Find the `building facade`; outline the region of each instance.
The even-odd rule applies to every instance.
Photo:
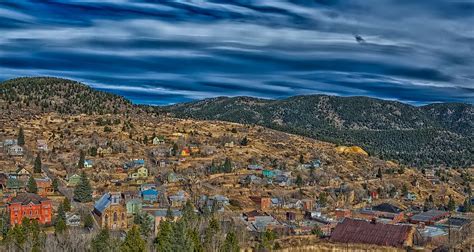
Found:
[[[22,223],[23,218],[27,218],[31,220],[37,220],[41,224],[46,224],[51,223],[52,209],[52,205],[51,200],[32,193],[22,193],[11,199],[8,204],[8,209],[10,216],[10,221],[12,226]]]

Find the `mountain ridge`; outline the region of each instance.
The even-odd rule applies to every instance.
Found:
[[[121,96],[94,89],[79,82],[54,77],[23,77],[0,82],[0,102],[3,112],[11,115],[11,111],[46,112],[54,111],[65,114],[109,114],[120,113],[127,114],[136,113],[166,115],[181,118],[189,118],[203,120],[217,120],[258,125],[286,132],[313,138],[341,145],[359,145],[371,154],[387,160],[396,160],[402,163],[419,167],[441,165],[455,167],[466,167],[474,164],[474,105],[460,103],[439,103],[420,106],[415,106],[397,101],[390,101],[361,96],[346,97],[323,95],[304,95],[275,100],[245,96],[233,97],[218,97],[161,107],[156,107],[134,104],[129,100]]]

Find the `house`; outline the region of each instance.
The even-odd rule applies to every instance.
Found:
[[[97,154],[102,156],[105,155],[109,155],[113,153],[113,151],[112,147],[98,147],[97,150]]]
[[[364,209],[360,211],[361,215],[366,218],[370,220],[374,218],[378,218],[381,219],[386,220],[387,223],[394,224],[400,222],[404,220],[404,213],[403,209],[399,208],[399,207],[389,203],[382,203],[378,205],[371,208],[373,209]]]
[[[142,184],[140,187],[140,192],[142,192],[146,190],[153,189],[157,190],[156,189],[156,185],[154,184]]]
[[[124,166],[124,170],[127,170],[137,168],[145,165],[145,163],[144,159],[134,159],[128,162],[124,163],[123,168]]]
[[[126,201],[126,206],[127,214],[132,214],[134,215],[142,211],[143,206],[142,201],[143,200],[139,199],[134,198]]]
[[[240,184],[245,185],[257,184],[257,185],[262,183],[262,178],[259,177],[255,175],[251,174],[243,177],[239,182]]]
[[[81,222],[81,218],[80,215],[75,214],[67,212],[65,215],[66,215],[66,225],[69,226],[73,226],[75,227],[80,226]]]
[[[139,191],[133,190],[129,190],[131,191],[126,191],[122,192],[122,198],[126,201],[128,201],[134,199],[141,199],[141,193]]]
[[[180,153],[180,156],[183,157],[189,157],[191,153],[190,149],[186,147],[182,149]]]
[[[144,201],[149,203],[153,203],[158,201],[158,191],[154,189],[148,189],[141,192],[141,193],[143,200]]]
[[[19,194],[8,202],[8,210],[10,214],[10,221],[11,225],[21,224],[24,217],[25,218],[32,219],[36,219],[41,224],[47,224],[51,223],[52,210],[52,202],[47,198],[42,197],[36,194],[30,193],[23,193]]]
[[[147,178],[148,176],[148,169],[143,166],[136,170],[136,172],[134,172],[129,175],[129,178],[136,179],[140,179]]]
[[[421,245],[423,246],[429,244],[432,246],[440,246],[447,243],[448,241],[448,232],[439,227],[431,226],[419,225],[421,226],[417,227],[417,232],[415,236],[415,241],[416,245]]]
[[[224,147],[229,148],[233,148],[235,144],[234,145],[234,141],[230,141],[232,142],[226,142],[224,145]]]
[[[162,220],[166,219],[169,210],[165,209],[160,209],[149,213],[153,216],[154,220],[154,225],[155,235],[158,234],[160,223]],[[170,213],[173,218],[173,219],[169,221],[175,221],[182,217],[182,213],[180,210],[170,209]]]
[[[266,170],[266,169],[262,171],[262,175],[267,178],[271,178],[275,177],[275,172],[272,170]]]
[[[250,199],[262,210],[266,210],[269,209],[272,205],[272,203],[271,198],[267,197],[251,196],[250,195]]]
[[[16,174],[17,178],[23,178],[30,177],[31,173],[26,169],[23,167],[18,168],[15,172],[15,176]]]
[[[122,230],[126,229],[128,225],[127,220],[127,211],[125,207],[121,203],[121,195],[118,191],[113,193],[105,193],[99,200],[95,202],[93,212],[98,220],[99,226],[102,228],[107,228],[111,230]]]
[[[416,194],[412,193],[413,192],[408,192],[408,193],[405,198],[410,201],[415,201],[417,198]]]
[[[309,211],[313,210],[314,206],[314,201],[310,199],[304,199],[302,200],[303,206],[303,210],[305,211]]]
[[[39,151],[43,151],[47,152],[48,150],[48,146],[47,141],[42,139],[38,139],[36,142],[37,148]]]
[[[81,177],[79,176],[81,175],[75,174],[72,175],[67,177],[67,181],[68,183],[67,185],[71,187],[75,187],[80,181]]]
[[[152,141],[153,145],[156,145],[165,144],[165,138],[162,136],[157,136],[153,138]]]
[[[3,147],[6,148],[7,148],[14,145],[18,145],[18,140],[16,139],[5,139],[3,142]]]
[[[7,153],[9,154],[7,155],[16,156],[22,156],[24,151],[22,147],[18,145],[13,145],[9,147]]]
[[[91,160],[85,160],[84,163],[84,168],[92,168],[93,166],[93,161]]]
[[[175,173],[171,172],[169,174],[168,172],[167,179],[167,180],[169,183],[173,183],[177,181],[178,179]]]
[[[253,170],[257,171],[259,170],[263,170],[263,166],[258,164],[251,164],[249,165],[248,166],[248,170]]]
[[[410,222],[414,224],[423,223],[427,225],[431,225],[438,221],[442,220],[448,217],[449,216],[449,212],[438,210],[428,210],[430,211],[423,212],[412,216],[409,220]]]
[[[42,196],[45,196],[54,192],[52,185],[52,182],[50,178],[46,177],[47,178],[35,178],[35,181],[37,185],[38,190],[38,194]]]
[[[20,179],[11,177],[7,179],[6,190],[10,192],[18,192],[23,190],[25,185],[24,184]]]
[[[270,215],[265,215],[261,216],[255,216],[253,221],[250,222],[250,226],[247,227],[252,231],[260,232],[264,232],[267,230],[272,230],[277,228],[281,226],[277,219]]]
[[[364,244],[380,246],[385,246],[399,248],[404,248],[413,245],[413,236],[415,232],[415,227],[408,225],[401,225],[385,224],[372,221],[360,220],[347,218],[337,225],[331,234],[330,241],[334,243],[339,243],[344,245],[349,244]]]
[[[206,195],[202,195],[200,198],[200,204],[202,208],[208,207],[206,208],[210,211],[214,210],[218,212],[222,212],[224,211],[224,207],[230,204],[230,202],[228,198],[222,195],[216,195],[208,197]]]
[[[183,207],[187,200],[187,197],[184,191],[180,191],[173,195],[168,197],[171,205],[171,207],[176,208]]]
[[[272,181],[273,183],[283,187],[292,185],[291,184],[291,180],[289,176],[285,175],[277,175]]]

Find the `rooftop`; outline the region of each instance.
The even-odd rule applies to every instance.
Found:
[[[363,220],[359,220],[346,218],[343,222],[338,224],[332,233],[330,239],[334,242],[345,243],[368,244],[396,247],[403,247],[413,232],[413,227],[408,225],[396,225],[379,223],[375,223]]]

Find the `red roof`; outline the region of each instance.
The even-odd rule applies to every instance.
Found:
[[[330,240],[333,242],[342,243],[365,244],[369,244],[383,246],[400,247],[404,247],[406,241],[412,233],[413,227],[408,225],[397,225],[378,223],[371,222],[363,220],[358,220],[346,218],[343,222],[338,224],[332,233]]]

